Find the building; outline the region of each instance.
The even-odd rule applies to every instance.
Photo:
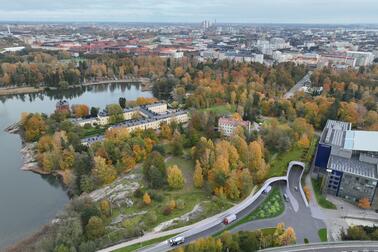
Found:
[[[248,121],[236,120],[231,118],[225,117],[220,117],[218,121],[218,131],[221,132],[222,135],[226,136],[230,136],[234,133],[235,129],[239,126],[243,127],[248,130],[249,133],[251,130],[251,123]]]
[[[352,51],[347,51],[346,55],[349,57],[355,58],[356,60],[355,66],[357,67],[364,66],[368,66],[372,64],[374,60],[374,54],[370,52]]]
[[[55,111],[59,113],[69,113],[70,111],[69,105],[68,101],[64,100],[59,100],[56,104],[56,109]]]
[[[125,108],[123,113],[124,117],[124,121],[113,126],[109,128],[127,128],[129,132],[137,130],[158,129],[164,123],[170,124],[174,121],[178,123],[184,123],[188,122],[189,118],[187,111],[179,110],[168,110],[166,103],[154,103],[152,104],[144,105],[132,108]],[[92,125],[107,125],[108,123],[109,117],[106,111],[102,111],[96,118],[82,119],[73,119],[73,122],[78,125],[83,126],[88,123]],[[104,137],[103,136],[87,137],[81,141],[83,145],[88,145],[92,144],[96,142],[103,141]],[[135,119],[136,113],[140,118]]]
[[[350,123],[332,120],[328,120],[321,136],[318,146],[315,161],[315,171],[319,177],[323,177],[323,191],[336,196],[341,197],[351,202],[356,202],[362,198],[368,198],[374,209],[378,209],[378,197],[377,193],[378,171],[378,131],[366,131],[352,130]]]

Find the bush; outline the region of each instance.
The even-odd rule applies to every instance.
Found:
[[[164,198],[164,196],[155,191],[150,191],[149,194],[152,199],[153,200],[158,202],[162,202]]]
[[[307,244],[309,243],[309,240],[306,238],[304,238],[304,243]]]
[[[181,210],[185,208],[185,203],[182,199],[178,199],[176,202],[176,208]]]
[[[172,213],[172,209],[168,206],[164,208],[163,213],[163,214],[167,216],[171,214]]]
[[[142,198],[144,194],[144,191],[140,188],[139,188],[135,190],[133,194],[134,197],[138,198]]]
[[[152,211],[148,212],[145,216],[145,222],[149,225],[154,225],[157,221],[158,218],[155,212],[156,211]]]

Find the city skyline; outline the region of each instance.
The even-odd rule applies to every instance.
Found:
[[[112,0],[105,2],[94,0],[81,0],[80,2],[69,0],[63,2],[50,2],[43,0],[39,0],[10,2],[1,0],[3,3],[0,12],[0,21],[9,21],[60,22],[64,21],[69,22],[162,22],[173,23],[177,22],[188,23],[200,22],[204,19],[227,23],[296,23],[323,24],[327,23],[338,24],[378,23],[378,3],[373,0],[348,0],[344,1],[338,0],[329,1],[323,0],[274,0],[258,1],[236,0],[230,5],[226,0],[210,1],[203,1],[195,0],[191,1],[167,0],[160,1],[154,0],[139,0],[131,2],[126,2],[118,0]]]

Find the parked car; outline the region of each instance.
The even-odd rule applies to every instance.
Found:
[[[232,214],[230,215],[226,217],[225,217],[223,222],[225,225],[229,224],[237,219],[237,216],[234,214]]]
[[[173,238],[168,240],[168,241],[171,247],[172,246],[176,246],[184,243],[185,242],[185,238],[180,236]]]

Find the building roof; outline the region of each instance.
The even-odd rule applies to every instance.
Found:
[[[230,125],[235,127],[240,126],[248,127],[250,124],[250,122],[248,121],[244,121],[236,120],[231,118],[221,117],[218,122],[220,124],[225,124]]]
[[[328,166],[326,166],[330,169],[339,171],[356,175],[370,178],[377,179],[377,165],[359,161],[358,158],[354,157],[350,159],[337,156],[331,155],[328,162]]]
[[[344,145],[344,149],[360,151],[378,152],[378,131],[365,131],[351,130],[347,130],[346,133]]]
[[[346,131],[351,129],[351,124],[346,122],[332,120],[328,120],[322,134],[321,138],[320,143],[322,143],[334,146],[343,147],[344,143],[345,133]]]

